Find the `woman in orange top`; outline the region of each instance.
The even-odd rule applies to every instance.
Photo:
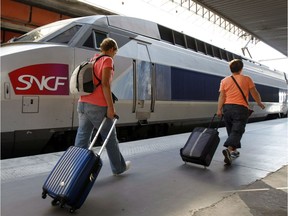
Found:
[[[77,108],[79,120],[79,126],[77,132],[75,143],[75,146],[84,148],[88,148],[89,141],[94,127],[98,129],[105,115],[108,117],[100,133],[102,138],[106,138],[112,125],[112,120],[116,114],[111,92],[111,84],[114,73],[113,62],[113,57],[116,55],[118,48],[116,41],[111,38],[105,38],[100,45],[101,53],[94,56],[94,59],[102,55],[104,57],[99,58],[94,65],[94,73],[101,82],[91,94],[80,97]],[[106,148],[113,174],[116,175],[120,174],[129,169],[130,165],[130,161],[125,161],[119,149],[117,136],[115,127],[107,143]],[[99,81],[94,77],[94,83],[98,84]]]
[[[235,82],[233,80],[231,76],[228,76],[221,80],[219,92],[217,115],[220,117],[224,114],[224,120],[228,136],[227,140],[225,141],[224,146],[228,148],[222,151],[224,157],[224,161],[228,166],[233,162],[231,157],[238,157],[240,153],[236,150],[241,147],[240,141],[245,131],[246,124],[249,116],[248,110],[248,106]],[[243,63],[240,59],[235,59],[228,63],[233,76],[241,88],[248,102],[249,94],[250,93],[259,106],[263,109],[265,108],[264,104],[261,101],[261,97],[255,86],[253,80],[248,76],[242,75],[243,67]]]

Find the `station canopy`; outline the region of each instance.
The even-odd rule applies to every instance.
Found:
[[[252,36],[260,40],[287,56],[287,0],[279,0],[275,1],[271,0],[250,0],[248,1],[238,0],[172,0],[171,1],[187,7],[195,7],[195,3],[200,5],[206,8],[244,30]]]

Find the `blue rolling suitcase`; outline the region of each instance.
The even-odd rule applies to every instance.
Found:
[[[96,154],[91,150],[106,120],[106,116],[103,120],[95,136],[88,149],[81,148],[73,146],[69,147],[67,150],[61,157],[55,166],[46,180],[43,186],[42,198],[45,199],[48,195],[53,198],[52,203],[50,203],[54,206],[59,205],[62,207],[69,204],[71,213],[80,208],[86,199],[102,167],[102,161],[100,156],[105,147],[115,125],[119,117],[115,116],[113,124],[98,154]]]

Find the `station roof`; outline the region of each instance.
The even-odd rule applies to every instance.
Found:
[[[238,0],[193,0],[196,2],[210,10],[218,14],[241,28],[265,43],[287,56],[287,0],[279,0],[275,1],[271,0],[252,0],[248,1]]]

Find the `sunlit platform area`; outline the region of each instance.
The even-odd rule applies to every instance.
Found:
[[[106,152],[102,154],[104,165],[84,205],[73,214],[83,216],[97,215],[108,216],[196,216],[220,215],[252,216],[259,206],[259,211],[266,211],[272,215],[287,215],[287,156],[288,150],[287,131],[288,125],[287,118],[273,120],[247,124],[246,131],[242,139],[242,145],[240,157],[234,160],[231,166],[224,166],[222,151],[224,142],[227,137],[226,128],[219,128],[220,137],[221,141],[211,164],[208,168],[198,165],[184,163],[179,154],[179,149],[186,143],[189,133],[123,143],[120,144],[120,148],[126,160],[131,161],[131,168],[121,176],[113,176],[110,167]],[[41,216],[56,216],[69,215],[69,208],[62,208],[51,205],[52,198],[41,199],[42,185],[63,152],[12,159],[1,160],[1,216],[13,216],[17,215],[26,216],[36,215]],[[99,147],[92,149],[97,153]]]

